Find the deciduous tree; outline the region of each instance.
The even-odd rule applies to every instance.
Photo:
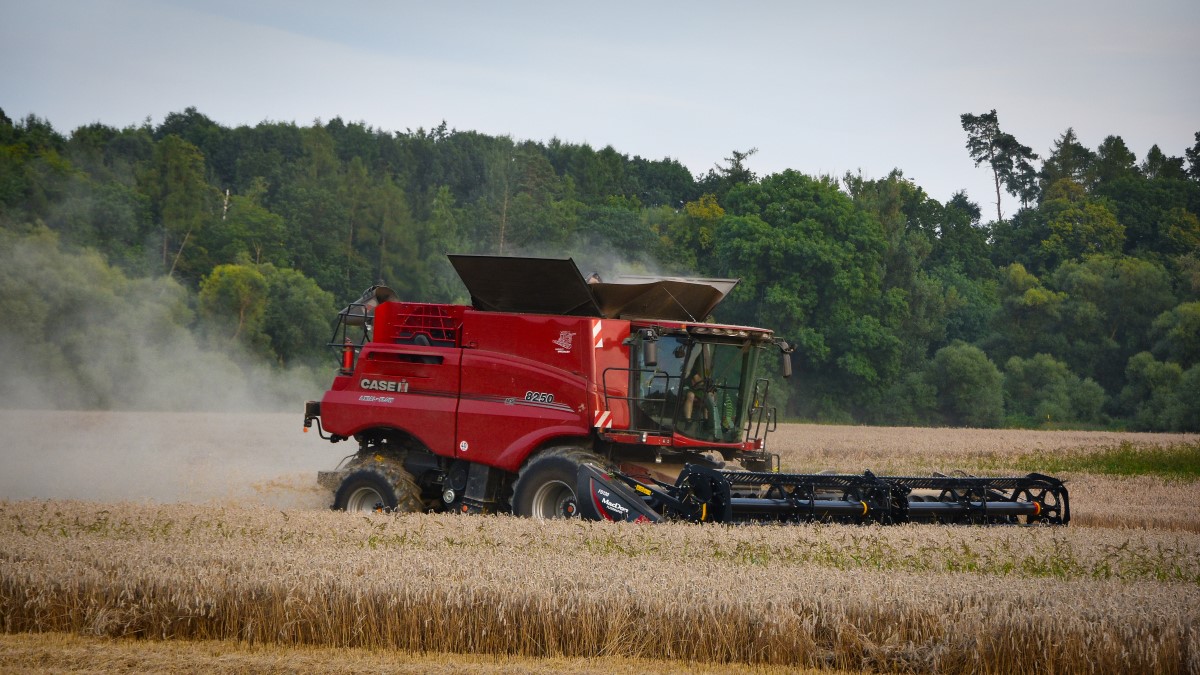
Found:
[[[212,322],[217,335],[229,342],[234,343],[240,341],[260,349],[267,340],[263,332],[263,319],[267,305],[267,282],[262,273],[254,266],[245,264],[229,264],[217,266],[200,283],[199,302],[201,314]]]
[[[1000,372],[983,351],[976,347],[958,341],[937,351],[927,370],[927,381],[936,388],[939,410],[947,423],[957,426],[994,427],[1000,424],[1003,414],[1003,378]]]
[[[1124,238],[1124,228],[1117,220],[1114,214],[1102,203],[1088,197],[1083,187],[1069,178],[1064,178],[1055,183],[1048,189],[1039,211],[1044,223],[1044,232],[1035,255],[1041,270],[1051,270],[1067,260],[1079,260],[1088,255],[1099,254],[1118,254],[1123,250]]]
[[[1028,359],[1013,356],[1005,365],[1005,397],[1007,413],[1023,424],[1058,424],[1080,422],[1095,423],[1100,421],[1106,397],[1102,387],[1090,379],[1082,380],[1062,362],[1046,354],[1037,354]]]
[[[1186,368],[1200,363],[1200,302],[1185,302],[1159,315],[1153,322],[1149,333],[1154,340],[1153,354],[1166,360],[1175,362]]]

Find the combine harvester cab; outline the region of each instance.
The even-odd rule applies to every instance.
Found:
[[[779,458],[766,444],[778,418],[768,403],[770,380],[760,375],[761,359],[782,357],[781,374],[791,376],[790,347],[767,329],[709,323],[707,318],[738,280],[635,276],[585,280],[572,260],[452,255],[451,261],[471,296],[471,305],[401,302],[387,287],[374,287],[342,312],[331,346],[337,350],[340,370],[323,399],[306,404],[305,424],[333,442],[354,439],[359,449],[318,480],[335,491],[334,508],[513,513],[538,518],[574,517],[637,522],[676,520],[699,522],[930,522],[996,524],[1068,523],[1068,494],[1061,480],[1039,475],[993,478],[962,476],[902,477],[781,473]]]

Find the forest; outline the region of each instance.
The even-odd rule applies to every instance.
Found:
[[[304,125],[268,121],[229,128],[190,107],[153,124],[117,128],[96,122],[65,133],[35,114],[15,121],[0,111],[0,348],[7,407],[128,408],[199,404],[179,394],[193,384],[179,363],[187,359],[203,372],[287,374],[291,407],[320,392],[335,362],[326,344],[338,309],[381,280],[411,301],[468,301],[444,255],[449,252],[573,257],[583,270],[739,278],[741,282],[712,318],[721,322],[766,326],[794,345],[795,376],[772,385],[773,401],[787,419],[837,423],[1197,431],[1200,425],[1200,131],[1192,148],[1146,149],[1140,158],[1115,134],[1089,149],[1069,127],[1041,155],[1002,130],[997,111],[961,115],[965,151],[995,183],[995,202],[975,203],[961,191],[942,204],[896,169],[885,178],[807,175],[790,170],[759,177],[747,167],[755,149],[736,150],[702,176],[669,158],[656,160],[554,139],[542,142],[447,128],[390,131],[336,118]],[[1015,213],[1002,212],[1004,193],[1020,201]],[[157,366],[134,379],[129,370],[147,362]]]

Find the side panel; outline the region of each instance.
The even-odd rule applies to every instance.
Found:
[[[570,317],[477,313],[468,311],[464,326],[464,346],[462,361],[462,389],[458,419],[458,456],[513,471],[517,470],[530,452],[548,439],[564,436],[587,437],[591,431],[591,413],[587,373],[590,369],[591,325],[589,320]]]
[[[634,375],[631,371],[630,348],[624,341],[630,336],[630,322],[618,319],[591,319],[589,323],[592,334],[592,380],[597,383],[594,425],[599,429],[628,429],[630,425],[630,382]]]
[[[360,352],[353,376],[338,378],[322,400],[322,421],[327,431],[347,436],[375,427],[390,427],[404,430],[420,440],[436,454],[450,456],[454,454],[455,419],[462,350],[455,348],[380,345],[370,343]]]

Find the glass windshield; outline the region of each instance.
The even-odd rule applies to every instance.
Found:
[[[698,440],[725,443],[740,441],[746,405],[744,394],[752,382],[758,350],[746,343],[697,342],[685,336],[663,336],[658,339],[658,365],[637,370],[640,378],[637,428],[659,431],[673,431]]]

